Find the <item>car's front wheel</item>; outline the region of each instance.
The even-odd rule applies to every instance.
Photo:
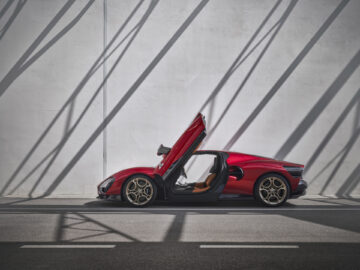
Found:
[[[269,174],[261,177],[257,182],[255,186],[255,196],[258,201],[267,206],[279,206],[285,203],[289,196],[290,187],[287,181],[283,176],[276,174]]]
[[[157,187],[153,180],[149,177],[142,175],[134,175],[127,180],[124,184],[124,187],[122,191],[122,195],[125,200],[131,205],[137,207],[143,207],[148,206],[155,200],[157,193]]]

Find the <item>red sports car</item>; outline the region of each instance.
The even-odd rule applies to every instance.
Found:
[[[121,199],[133,206],[140,207],[148,206],[155,200],[188,201],[214,201],[222,199],[236,198],[242,196],[254,196],[256,200],[267,206],[280,206],[289,198],[298,197],[305,194],[307,183],[302,179],[303,165],[252,155],[232,152],[218,151],[196,151],[206,134],[205,117],[199,113],[171,149],[160,144],[157,154],[164,157],[157,167],[138,167],[123,170],[112,175],[98,185],[98,194],[100,199]],[[201,175],[189,182],[186,172],[197,164],[202,165]]]

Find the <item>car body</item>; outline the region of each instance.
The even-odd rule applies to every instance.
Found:
[[[110,176],[98,185],[98,194],[100,199],[118,199],[126,201],[133,206],[148,206],[155,200],[186,201],[215,201],[221,199],[237,198],[243,196],[253,196],[263,204],[269,206],[280,206],[289,198],[298,197],[305,194],[307,184],[302,178],[304,165],[253,155],[224,151],[203,150],[197,151],[197,149],[206,135],[205,120],[204,116],[199,113],[186,130],[171,148],[160,146],[157,154],[163,157],[161,162],[155,167],[138,167],[122,170]],[[201,155],[214,156],[214,161],[205,180],[188,184],[179,184],[178,179],[182,176],[186,177],[184,166],[188,163],[190,158],[196,158]]]

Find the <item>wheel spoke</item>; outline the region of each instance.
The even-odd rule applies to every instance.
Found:
[[[274,197],[278,200],[276,201],[281,201],[281,199],[277,193],[274,193],[273,196]]]
[[[136,196],[137,195],[137,191],[131,191],[133,190],[129,191],[128,190],[128,195],[132,195]]]
[[[138,179],[136,178],[132,180],[133,184],[134,182],[135,188],[139,188]]]
[[[153,195],[153,188],[151,182],[146,178],[135,178],[131,180],[130,180],[127,185],[126,192],[127,199],[132,203],[136,205],[143,205],[150,201],[152,199]]]
[[[146,182],[142,180],[143,181],[138,181],[138,187],[142,188],[142,189],[149,183],[147,182]]]
[[[266,203],[271,205],[275,205],[282,202],[285,198],[287,194],[287,187],[283,179],[282,179],[278,177],[271,176],[271,177],[264,178],[261,182],[259,186],[259,194],[261,199]]]
[[[274,187],[274,178],[269,178],[270,183],[269,187]]]
[[[131,195],[135,198],[134,199],[133,201],[135,202],[139,202],[139,193],[137,192],[133,192],[128,194]]]
[[[129,183],[128,186],[127,190],[128,188],[128,191],[136,191],[136,185],[133,183]]]
[[[143,186],[144,189],[148,187],[152,187],[150,183],[148,182],[147,181],[144,187]]]
[[[146,198],[148,201],[151,197],[151,194],[148,194],[144,192],[143,194],[142,192],[142,196]]]

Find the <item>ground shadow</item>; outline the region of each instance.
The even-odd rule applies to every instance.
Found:
[[[176,203],[169,203],[165,202],[146,208],[135,208],[121,207],[124,205],[115,202],[99,201],[94,201],[88,202],[83,205],[46,205],[42,204],[32,205],[0,205],[0,215],[7,212],[16,213],[35,213],[60,214],[57,224],[55,236],[56,241],[61,242],[74,242],[93,237],[109,234],[113,234],[118,235],[132,242],[142,242],[136,235],[130,235],[122,231],[120,227],[111,227],[98,219],[89,216],[89,215],[109,213],[126,215],[135,213],[149,215],[154,215],[154,219],[158,215],[172,215],[174,218],[167,230],[162,242],[178,242],[180,241],[187,215],[231,215],[235,214],[246,215],[279,215],[290,218],[353,232],[360,233],[360,228],[358,222],[354,222],[353,217],[348,211],[342,211],[352,209],[357,211],[359,205],[352,207],[341,205],[336,206],[312,205],[293,205],[289,203],[279,208],[268,208],[261,207],[253,201],[249,200],[238,200],[234,201],[219,201],[215,203]],[[63,238],[64,230],[68,229],[77,231],[79,230],[86,231],[90,234],[66,240]],[[336,211],[336,215],[331,215],[326,211],[322,211],[330,208]],[[82,224],[90,225],[85,228],[80,228],[76,226]],[[359,204],[360,200],[356,200]]]

